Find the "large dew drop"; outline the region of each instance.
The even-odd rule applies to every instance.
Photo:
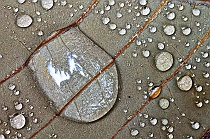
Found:
[[[29,66],[33,70],[36,77],[41,87],[44,91],[44,93],[53,103],[54,108],[58,111],[89,81],[107,65],[111,59],[111,58],[106,52],[101,49],[85,36],[82,32],[75,28],[73,28],[68,31],[62,34],[52,41],[47,44],[34,56],[30,62]],[[116,100],[118,91],[118,79],[116,66],[114,65],[105,71],[96,79],[88,86],[84,89],[80,95],[69,105],[67,107],[62,114],[64,117],[78,121],[87,122],[91,122],[96,120],[100,118],[106,114],[110,110],[114,104]]]

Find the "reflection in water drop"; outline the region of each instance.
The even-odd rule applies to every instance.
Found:
[[[78,30],[74,28],[72,28],[49,43],[38,52],[31,60],[29,64],[30,67],[34,72],[41,87],[44,91],[43,93],[53,102],[52,106],[58,111],[79,91],[86,85],[86,83],[98,73],[99,73],[106,64],[109,63],[112,58],[106,53],[91,41]],[[114,65],[102,73],[84,89],[81,93],[73,102],[68,105],[61,115],[67,118],[79,121],[86,122],[91,122],[96,120],[100,118],[106,114],[110,110],[114,104],[116,100],[118,91],[118,80],[116,66]]]

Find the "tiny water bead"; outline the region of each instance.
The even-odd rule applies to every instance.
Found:
[[[168,108],[170,103],[169,104],[169,100],[165,98],[161,98],[159,101],[159,106],[163,109],[167,109]]]
[[[105,52],[96,45],[84,35],[81,31],[76,28],[73,28],[68,31],[62,34],[55,39],[44,46],[39,52],[34,55],[29,64],[29,66],[33,71],[39,83],[40,87],[44,90],[43,93],[53,102],[52,106],[58,112],[72,97],[75,94],[92,78],[101,71],[112,58]],[[96,120],[100,118],[106,114],[110,110],[114,104],[116,100],[118,92],[118,79],[117,72],[115,64],[114,65],[102,73],[88,86],[81,93],[73,102],[68,105],[61,115],[69,119],[84,122],[91,122]]]
[[[200,123],[198,122],[191,122],[191,124],[192,128],[196,130],[200,128]]]
[[[16,20],[16,23],[18,27],[24,28],[28,27],[32,24],[33,20],[31,16],[26,14],[24,15],[18,16]]]
[[[150,8],[148,7],[143,7],[141,11],[140,10],[141,15],[145,15],[143,16],[149,15],[150,11]]]
[[[177,86],[178,86],[180,90],[184,91],[188,91],[192,88],[193,82],[191,78],[192,77],[185,75],[187,76],[178,77],[177,80]]]
[[[170,69],[172,67],[173,63],[173,58],[172,54],[171,54],[168,52],[161,52],[157,54],[155,58],[155,63],[158,70],[162,71],[166,71]]]
[[[5,139],[5,136],[2,134],[0,134],[0,139]]]
[[[54,4],[53,0],[41,0],[41,4],[44,9],[48,10],[52,8]]]
[[[194,16],[199,16],[200,14],[200,10],[198,9],[193,9],[192,12]]]
[[[182,33],[187,36],[188,35],[191,33],[191,28],[187,27],[183,27],[182,29]]]
[[[149,96],[153,99],[159,96],[161,92],[161,88],[156,86],[152,87],[149,89]]]
[[[170,35],[169,36],[174,34],[175,32],[175,27],[172,25],[168,25],[164,27],[164,30],[163,30],[166,35]]]
[[[136,129],[131,129],[131,135],[133,136],[137,136],[139,133],[140,132]]]
[[[10,117],[10,125],[15,129],[21,129],[25,126],[26,122],[26,119],[24,115],[22,114],[15,114],[11,116]]]

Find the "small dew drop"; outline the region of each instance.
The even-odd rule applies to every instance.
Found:
[[[13,84],[9,84],[8,89],[12,91],[13,90],[17,87]]]
[[[155,33],[157,30],[158,29],[154,26],[152,27],[150,27],[150,31],[151,33]]]
[[[172,127],[171,125],[168,129],[168,132],[171,133],[174,131],[173,125]]]
[[[109,5],[112,6],[115,4],[115,0],[109,0]]]
[[[176,16],[174,12],[171,12],[167,14],[167,19],[171,20],[175,19],[175,15]]]
[[[140,122],[140,127],[145,127],[146,125],[144,122]]]
[[[15,102],[15,109],[17,110],[21,110],[23,108],[23,104],[18,102]]]
[[[182,33],[187,36],[191,33],[191,28],[187,27],[188,28],[183,27],[182,29]]]
[[[172,25],[168,25],[164,28],[164,32],[165,34],[170,36],[171,35],[175,33],[175,27]]]
[[[196,130],[200,128],[200,123],[196,122],[191,122],[192,128]]]
[[[139,0],[139,4],[143,6],[147,4],[147,0]]]
[[[154,119],[150,119],[150,123],[153,125],[156,125],[158,121],[155,117]]]
[[[53,6],[54,5],[53,0],[42,0],[41,3],[42,7],[47,10],[51,9]]]
[[[201,92],[203,89],[203,87],[201,86],[196,86],[196,90],[197,92]]]
[[[0,134],[0,139],[5,139],[5,136],[2,134]]]
[[[168,124],[168,120],[166,119],[161,119],[161,123],[164,125],[167,125]]]
[[[165,47],[163,43],[158,43],[158,49],[162,50],[163,48],[164,50],[164,46]]]
[[[116,24],[109,24],[109,28],[112,30],[116,29],[117,25],[116,27]]]
[[[143,56],[147,58],[148,57],[150,56],[150,51],[149,50],[146,50],[142,51]]]
[[[117,12],[117,16],[116,14],[117,18],[121,18],[123,15],[121,13]]]
[[[168,139],[173,139],[174,138],[173,134],[168,134]]]
[[[194,16],[199,16],[200,14],[200,10],[198,9],[193,9],[192,12]]]
[[[107,25],[110,21],[110,18],[106,17],[107,18],[102,18],[102,20],[103,24]]]
[[[42,31],[38,31],[37,35],[39,36],[43,36],[44,34],[44,32]]]
[[[150,8],[149,7],[145,7],[141,9],[143,10],[140,11],[141,14],[145,16],[150,14]]]
[[[136,129],[132,129],[131,132],[132,137],[133,136],[137,136],[139,133],[140,132]]]
[[[189,91],[191,88],[193,83],[192,80],[190,76],[185,76],[178,78],[177,83],[177,84],[180,90],[187,91]]]
[[[168,7],[172,9],[172,7],[173,9],[175,4],[173,3],[168,3]]]
[[[182,5],[178,5],[179,12],[180,10],[181,12],[184,8],[184,6]]]
[[[11,116],[10,120],[10,124],[13,128],[18,129],[20,129],[24,127],[26,123],[26,119],[24,115],[22,114],[17,114],[19,115],[15,115]]]
[[[173,63],[173,58],[172,54],[171,54],[168,52],[160,52],[160,53],[156,55],[155,60],[156,66],[158,70],[162,71],[166,71],[170,69],[172,67]]]
[[[169,103],[170,104],[168,99],[164,98],[163,98],[159,100],[159,106],[163,109],[167,109],[169,107]]]
[[[154,86],[155,87],[151,87],[149,91],[149,96],[154,99],[154,98],[158,97],[161,92],[161,91],[160,87]]]
[[[121,29],[119,32],[120,35],[125,35],[127,31],[125,30],[127,29]]]
[[[24,0],[16,0],[18,1],[18,3],[22,4],[26,1]]]
[[[196,105],[199,109],[200,108],[203,106],[203,103],[201,102],[197,102]]]
[[[20,15],[22,16],[18,16],[16,20],[16,23],[18,27],[24,28],[28,27],[32,24],[33,20],[31,16],[27,15]]]

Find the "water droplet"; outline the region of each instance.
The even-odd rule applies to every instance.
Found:
[[[168,120],[166,119],[161,119],[161,123],[164,125],[167,125],[168,124]]]
[[[24,28],[28,27],[32,24],[33,20],[31,16],[27,15],[20,15],[22,16],[18,16],[16,20],[16,23],[18,27],[20,27]]]
[[[127,31],[125,30],[127,29],[121,29],[119,32],[120,35],[125,35]]]
[[[174,12],[171,12],[167,14],[167,19],[171,20],[175,19],[175,15],[176,16]]]
[[[198,129],[200,128],[200,123],[196,122],[191,122],[192,128],[197,130]]]
[[[160,52],[160,53],[156,55],[155,60],[156,66],[158,70],[162,71],[166,71],[170,69],[172,67],[173,63],[173,58],[172,54],[171,54],[168,52]]]
[[[201,108],[203,105],[203,103],[201,102],[197,102],[196,105],[197,107]]]
[[[182,5],[178,5],[178,8],[181,12],[184,8],[184,6]]]
[[[21,110],[23,108],[23,104],[18,102],[15,102],[15,109],[17,110]]]
[[[14,90],[14,95],[18,96],[20,93],[20,91],[16,90]]]
[[[65,6],[67,3],[67,1],[66,0],[62,0],[60,3],[61,6]]]
[[[115,0],[109,0],[109,5],[112,6],[115,4]]]
[[[187,36],[188,35],[191,33],[191,28],[187,27],[183,27],[182,29],[182,33]]]
[[[23,114],[15,114],[11,116],[10,117],[10,124],[13,128],[18,129],[20,129],[24,127],[26,123],[26,120]]]
[[[145,16],[149,14],[150,12],[150,8],[146,6],[145,7],[144,6],[140,12],[142,16],[143,14]]]
[[[14,13],[16,13],[20,10],[19,9],[18,7],[14,7],[13,9]]]
[[[171,133],[174,131],[173,125],[172,127],[171,125],[168,129],[168,132]]]
[[[139,0],[139,4],[143,6],[147,4],[147,0]]]
[[[140,127],[145,127],[146,125],[144,122],[140,122]]]
[[[199,16],[200,14],[200,10],[198,9],[193,9],[192,12],[194,16]]]
[[[161,88],[156,86],[152,87],[151,87],[149,91],[149,96],[154,99],[154,98],[158,97],[161,92]]]
[[[2,134],[0,134],[0,139],[5,139],[5,136]]]
[[[70,99],[77,92],[108,63],[112,58],[105,52],[101,49],[88,38],[79,30],[75,28],[71,28],[71,29],[61,35],[52,41],[47,44],[48,48],[44,47],[37,53],[33,57],[30,62],[29,65],[32,70],[35,69],[34,73],[41,87],[44,91],[49,100],[53,102],[51,106],[57,109],[55,110],[60,110]],[[105,71],[86,88],[70,105],[68,105],[61,115],[69,119],[73,119],[77,121],[87,122],[91,122],[96,120],[104,116],[113,106],[117,98],[118,88],[118,79],[116,66],[114,65]]]
[[[175,27],[172,25],[168,25],[164,27],[164,32],[165,34],[170,36],[171,35],[175,33]]]
[[[121,18],[123,15],[121,13],[117,12],[117,16],[116,14],[117,18]]]
[[[54,4],[53,1],[54,0],[41,0],[41,4],[44,9],[48,10],[52,8]]]
[[[156,118],[152,118],[154,119],[150,119],[150,123],[153,125],[156,125],[158,121]]]
[[[188,135],[187,138],[188,139],[193,139],[193,137]]]
[[[209,78],[210,74],[206,72],[207,73],[203,73],[203,77],[205,78]]]
[[[136,41],[136,45],[139,45],[137,46],[141,45],[141,41],[137,39]]]
[[[149,50],[146,50],[142,51],[143,56],[147,58],[148,57],[150,56],[150,51]]]
[[[158,43],[158,49],[162,50],[163,48],[164,50],[164,46],[165,47],[163,43]]]
[[[180,90],[187,91],[189,91],[191,88],[193,83],[191,77],[189,76],[183,76],[179,78],[178,78],[177,82],[177,86],[178,86]]]
[[[208,58],[209,55],[208,52],[201,52],[203,58]]]
[[[11,91],[15,89],[17,87],[13,84],[9,84],[8,87],[10,91],[11,89]]]
[[[163,109],[167,109],[168,108],[170,103],[169,104],[169,100],[165,98],[161,98],[159,101],[159,106]]]
[[[172,9],[173,7],[174,9],[174,5],[176,4],[172,3],[169,2],[168,5],[168,7]]]
[[[122,8],[123,8],[125,4],[122,2],[118,4],[120,5],[119,6]]]
[[[107,16],[106,18],[102,18],[102,20],[103,24],[107,25],[110,21],[110,20]]]
[[[151,33],[155,33],[157,30],[158,29],[154,26],[152,27],[150,27],[150,31]]]
[[[202,86],[196,86],[196,91],[200,92],[204,89],[203,88]]]
[[[133,136],[137,136],[139,133],[140,132],[136,129],[132,129],[131,132],[132,137]]]
[[[109,24],[109,28],[112,30],[116,29],[117,25],[116,27],[116,24]]]
[[[173,139],[174,135],[173,137],[173,134],[168,134],[167,137],[168,135],[168,139]]]
[[[26,1],[24,0],[16,0],[18,1],[18,3],[22,4]]]
[[[44,34],[44,32],[42,31],[38,31],[37,35],[38,33],[38,36],[43,36]]]

